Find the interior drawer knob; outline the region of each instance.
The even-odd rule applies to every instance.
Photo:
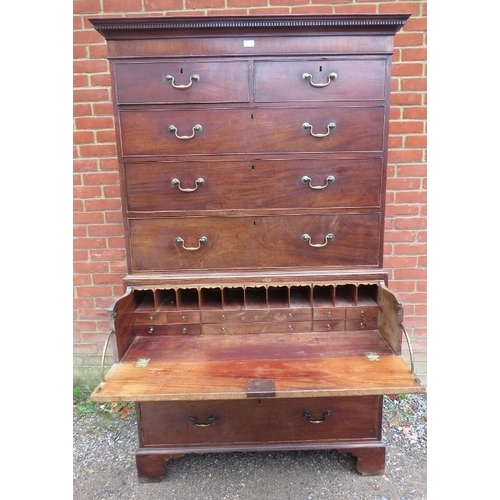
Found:
[[[310,85],[316,88],[323,88],[329,85],[331,81],[335,81],[338,77],[337,73],[333,72],[331,72],[327,77],[327,82],[325,83],[314,83],[312,80],[313,76],[309,73],[303,73],[302,75],[302,79],[309,82]]]
[[[207,421],[203,423],[199,423],[197,417],[193,415],[189,415],[187,418],[189,422],[191,422],[194,426],[202,428],[205,428],[211,426],[216,417],[214,415],[210,415],[207,420]]]
[[[311,236],[306,233],[302,235],[302,239],[307,242],[308,242],[311,247],[323,247],[327,245],[328,243],[334,239],[334,237],[333,233],[329,233],[325,236],[325,240],[324,243],[317,243],[315,244],[311,242],[312,240]]]
[[[331,410],[326,410],[328,411],[324,411],[322,417],[324,417],[320,420],[315,420],[311,418],[311,414],[307,411],[303,413],[303,416],[308,419],[308,422],[312,424],[320,424],[324,422],[325,422],[325,420],[331,416]]]

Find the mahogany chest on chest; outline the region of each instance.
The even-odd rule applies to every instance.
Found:
[[[401,356],[403,306],[389,288],[383,265],[383,244],[391,59],[394,37],[409,15],[141,18],[91,19],[92,24],[107,39],[116,123],[128,265],[124,294],[110,307],[111,329],[108,340],[113,342],[115,361],[91,397],[95,401],[136,401],[139,436],[137,467],[141,480],[160,480],[168,460],[190,453],[273,450],[334,449],[355,454],[360,474],[382,474],[385,469],[385,448],[382,441],[381,420],[384,394],[423,392],[424,387]]]

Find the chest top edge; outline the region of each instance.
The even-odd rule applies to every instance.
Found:
[[[306,16],[298,15],[278,16],[274,15],[254,16],[226,16],[156,17],[94,18],[88,19],[94,28],[108,40],[126,38],[136,38],[170,36],[192,36],[198,34],[208,36],[213,33],[219,35],[223,31],[227,33],[255,34],[297,33],[301,31],[313,32],[340,33],[394,34],[403,27],[410,14],[382,14],[312,15]]]

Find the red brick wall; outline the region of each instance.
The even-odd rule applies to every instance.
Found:
[[[405,326],[411,340],[417,374],[426,382],[427,309],[426,196],[426,31],[427,27],[426,2],[419,0],[384,1],[352,0],[323,1],[319,0],[73,0],[74,24],[74,352],[74,378],[92,383],[100,374],[101,354],[109,329],[106,308],[123,292],[122,279],[126,273],[125,244],[121,210],[118,169],[106,47],[104,40],[90,25],[87,18],[100,16],[175,15],[212,15],[371,13],[412,13],[404,29],[396,35],[392,85],[385,247],[384,265],[389,274],[389,284],[405,305]]]

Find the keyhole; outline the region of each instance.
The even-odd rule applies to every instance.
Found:
[[[322,72],[322,66],[320,66],[319,69],[320,72]]]
[[[254,119],[254,115],[252,112],[251,117],[252,121]]]
[[[183,75],[183,71],[184,71],[182,67],[180,70],[181,75],[182,73]]]
[[[255,170],[255,166],[253,164],[251,167],[252,172],[256,171]]]

